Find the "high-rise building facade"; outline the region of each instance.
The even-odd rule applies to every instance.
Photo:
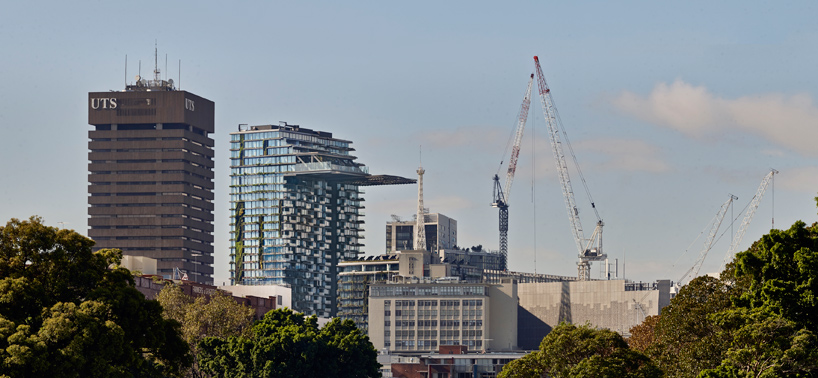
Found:
[[[171,279],[175,272],[186,275],[189,280],[206,284],[213,284],[213,216],[214,140],[209,137],[214,131],[214,103],[191,93],[174,89],[172,81],[137,79],[136,85],[127,85],[125,91],[89,92],[89,124],[94,127],[89,133],[89,236],[96,242],[95,249],[118,248],[126,255],[157,259],[157,273]]]
[[[362,247],[363,215],[363,202],[361,186],[408,183],[415,181],[393,176],[370,176],[366,166],[355,161],[350,141],[334,138],[331,133],[313,130],[285,124],[279,126],[273,125],[253,126],[231,133],[230,268],[232,285],[286,285],[292,289],[292,308],[310,315],[327,317],[336,315],[338,267],[340,261],[357,259]]]

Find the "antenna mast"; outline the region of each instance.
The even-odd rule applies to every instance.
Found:
[[[422,167],[422,148],[421,151],[421,161],[417,171],[418,175],[418,204],[416,224],[416,233],[414,247],[415,250],[426,250],[425,230],[424,219],[423,189],[423,175],[425,171]]]
[[[158,42],[155,41],[155,60],[154,79],[157,83],[161,80],[160,73],[160,71],[158,67]]]

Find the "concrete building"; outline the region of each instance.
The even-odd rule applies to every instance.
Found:
[[[600,280],[598,281],[584,281],[540,283],[522,283],[518,285],[519,307],[518,330],[520,347],[529,350],[537,349],[541,340],[554,327],[563,321],[575,324],[583,324],[587,322],[598,328],[607,328],[627,336],[631,327],[640,324],[647,316],[658,315],[662,309],[670,303],[670,280],[660,280],[654,283],[638,283],[622,280]]]
[[[442,214],[436,213],[427,213],[423,215],[424,217],[424,223],[426,247],[426,251],[434,251],[444,249],[454,249],[457,245],[457,221]],[[408,221],[402,221],[394,215],[394,221],[386,223],[386,253],[394,253],[398,251],[414,249],[414,235],[416,235],[416,230],[417,224],[416,220]]]
[[[142,256],[157,260],[156,273],[166,278],[177,268],[186,273],[193,282],[213,284],[213,161],[214,103],[191,93],[174,88],[172,81],[160,80],[157,69],[155,80],[138,79],[135,85],[129,85],[122,91],[91,92],[88,96],[88,123],[94,127],[89,132],[89,202],[88,236],[96,242],[94,249],[120,248],[126,256]]]
[[[389,282],[399,279],[417,278],[429,281],[454,281],[466,283],[480,283],[483,279],[483,267],[470,265],[465,261],[441,262],[442,250],[439,254],[426,251],[400,251],[396,253],[372,256],[357,260],[342,261],[339,265],[339,309],[337,315],[343,319],[349,319],[354,321],[358,327],[365,331],[369,328],[367,310],[369,294],[369,285]]]
[[[311,316],[330,317],[336,315],[338,265],[340,261],[357,259],[362,245],[363,217],[363,186],[414,183],[414,180],[393,176],[373,176],[352,154],[351,141],[334,138],[330,132],[316,131],[284,123],[280,125],[251,126],[231,133],[230,268],[232,285],[286,285],[292,289],[292,308]]]
[[[428,353],[437,349],[442,345],[464,345],[476,350],[490,351],[517,350],[517,283],[510,279],[498,285],[471,283],[447,283],[410,278],[402,283],[374,284],[370,286],[369,307],[369,337],[376,349],[400,353]]]

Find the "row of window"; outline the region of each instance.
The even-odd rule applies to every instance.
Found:
[[[370,287],[370,293],[372,297],[418,296],[430,296],[434,295],[447,296],[488,296],[488,286],[458,286],[454,285],[434,286],[419,286],[387,285],[378,285]]]
[[[267,155],[279,155],[292,154],[292,147],[279,147],[277,148],[263,148],[251,149],[235,150],[231,150],[231,158],[233,159],[253,157],[259,157]]]

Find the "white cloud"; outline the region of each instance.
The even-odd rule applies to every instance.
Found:
[[[815,146],[815,142],[818,138],[818,108],[813,103],[811,96],[807,94],[799,94],[787,96],[782,94],[768,94],[730,99],[717,97],[702,86],[694,86],[677,79],[673,84],[659,83],[648,96],[644,97],[628,91],[622,93],[612,101],[613,105],[621,111],[637,118],[659,125],[668,127],[694,138],[703,138],[727,131],[742,131],[759,136],[779,147],[794,151],[802,155],[817,156],[818,150]]]

